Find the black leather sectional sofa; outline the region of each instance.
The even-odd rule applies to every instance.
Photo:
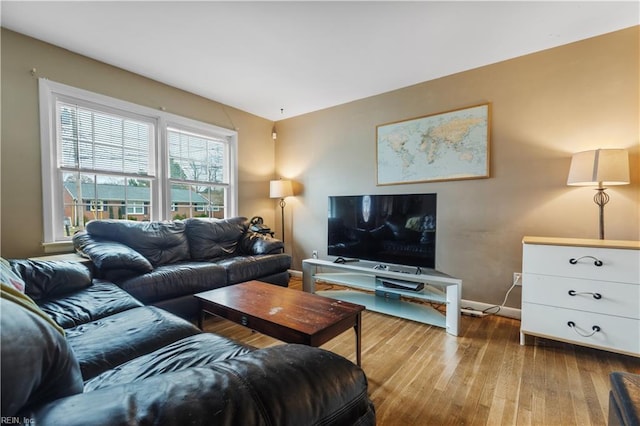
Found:
[[[189,322],[157,307],[144,305],[113,283],[91,277],[90,270],[80,263],[15,260],[3,264],[0,306],[1,332],[1,414],[3,423],[49,425],[246,425],[375,425],[374,407],[367,394],[367,380],[362,370],[345,358],[318,348],[288,344],[259,349],[246,346],[218,335],[201,332]]]
[[[283,243],[272,237],[250,231],[248,220],[242,216],[226,219],[193,218],[182,221],[160,221],[144,222],[121,220],[96,220],[88,223],[85,230],[74,235],[73,240],[76,251],[91,259],[96,276],[114,283],[146,305],[158,306],[184,318],[191,319],[196,317],[199,307],[192,294],[254,279],[282,286],[288,286],[291,256],[283,252]]]

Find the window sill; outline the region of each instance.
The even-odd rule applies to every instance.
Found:
[[[73,241],[59,241],[55,242],[43,243],[42,245],[46,254],[67,253],[72,253],[76,250],[74,250]]]

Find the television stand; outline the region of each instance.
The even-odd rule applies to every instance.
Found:
[[[317,292],[321,295],[366,306],[368,310],[445,328],[447,333],[457,336],[459,332],[461,288],[463,281],[432,269],[422,268],[420,275],[386,269],[375,268],[375,263],[362,261],[355,263],[336,263],[328,260],[306,259],[302,261],[303,273],[303,291],[315,294],[315,282],[320,281],[340,285],[345,287],[366,291],[334,290]],[[424,288],[419,291],[407,290],[382,286],[383,279],[390,279],[416,283],[424,283]],[[445,306],[447,314],[443,314],[428,304],[412,303],[411,299],[441,304]],[[319,268],[330,270],[333,272],[320,272]]]

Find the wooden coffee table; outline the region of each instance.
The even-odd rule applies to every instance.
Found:
[[[257,281],[251,281],[195,294],[201,303],[200,328],[205,313],[216,315],[242,325],[269,336],[288,343],[299,343],[318,347],[352,327],[355,329],[357,365],[361,366],[361,316],[364,306]]]

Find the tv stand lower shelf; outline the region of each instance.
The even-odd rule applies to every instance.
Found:
[[[317,259],[307,259],[303,262],[303,290],[315,294],[315,282],[319,281],[339,285],[348,289],[319,291],[318,294],[344,301],[364,305],[368,310],[445,328],[447,333],[457,336],[459,331],[460,313],[461,280],[449,276],[431,269],[423,269],[421,274],[374,269],[375,264],[366,262],[348,263],[338,263]],[[415,291],[384,287],[380,282],[385,279],[397,279],[409,282],[425,283],[424,288],[419,291]],[[446,308],[445,314],[432,306],[429,301]],[[318,272],[319,267],[333,270],[333,272]],[[428,303],[415,303],[409,300],[419,301]]]
[[[368,310],[436,326],[446,328],[445,316],[431,306],[414,303],[410,303],[397,299],[380,296],[359,291],[343,290],[328,290],[315,292],[316,294],[365,306]]]

